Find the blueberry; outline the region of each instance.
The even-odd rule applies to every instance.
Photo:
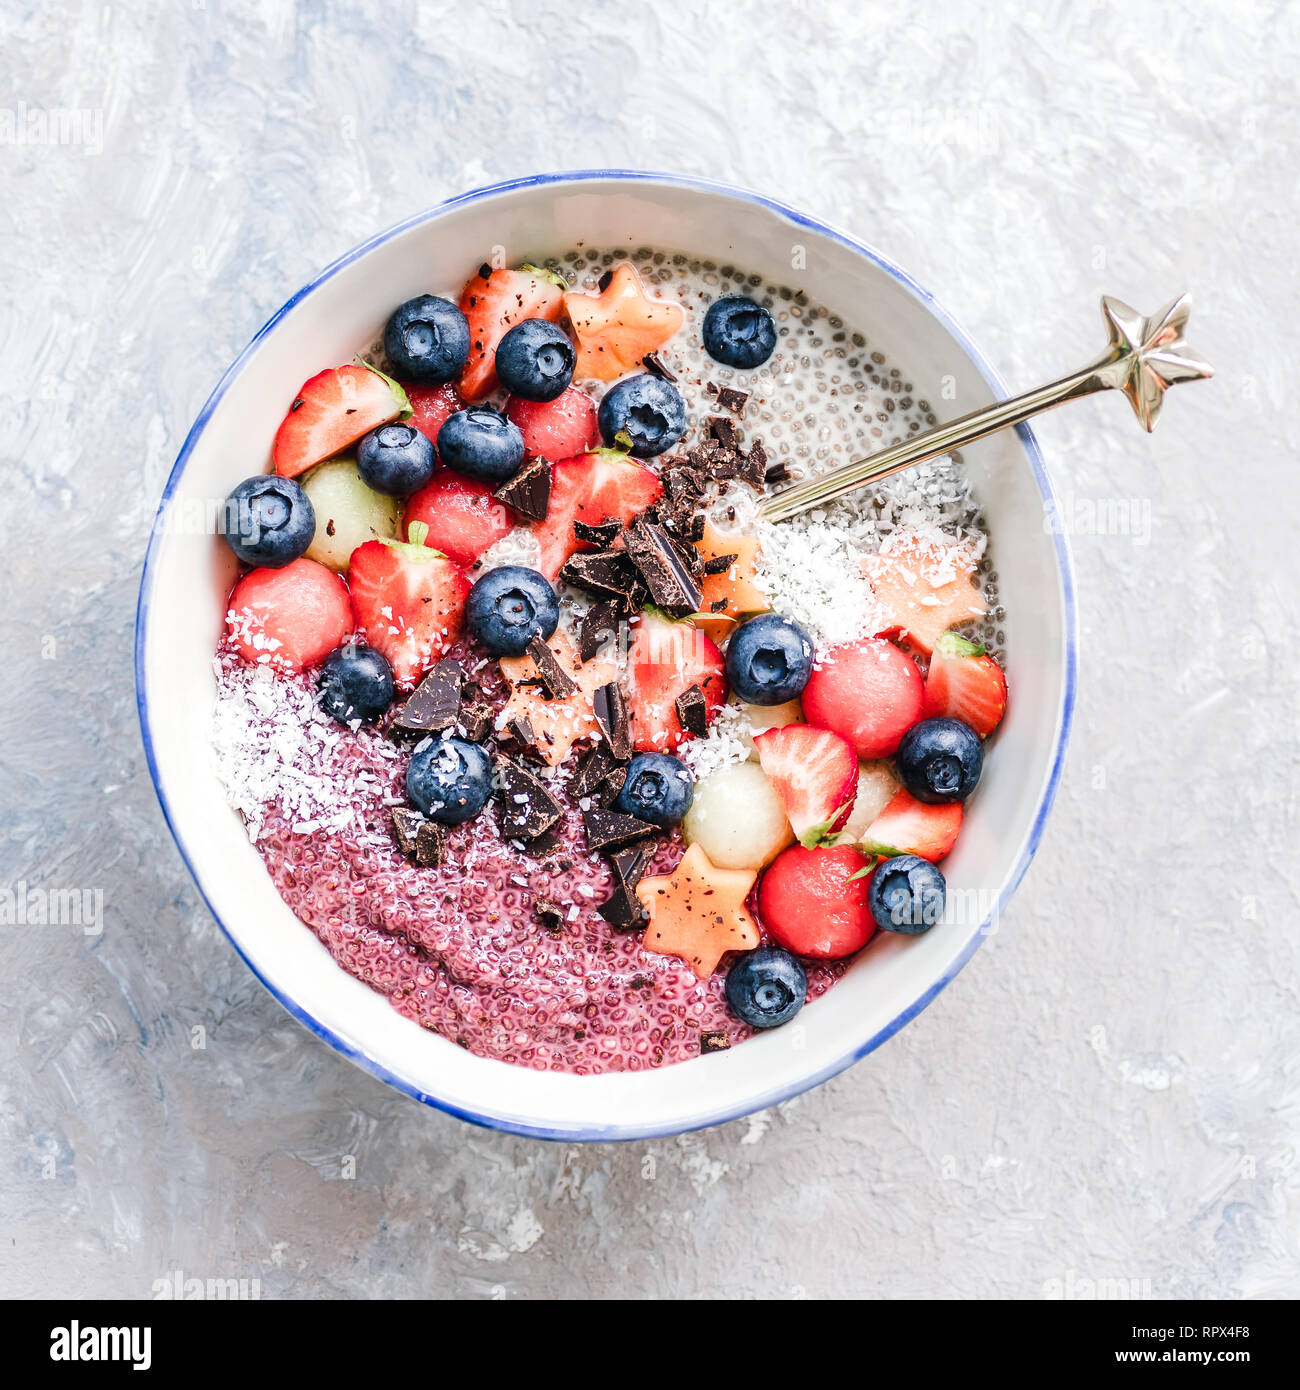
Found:
[[[935,924],[943,914],[946,896],[944,876],[935,865],[914,855],[901,855],[884,860],[874,871],[868,887],[868,903],[875,922],[882,930],[911,935],[923,933]]]
[[[446,299],[429,295],[422,295],[405,302],[390,317],[384,330],[384,347],[390,362],[397,375],[422,383],[439,383],[449,381],[459,374],[469,357],[470,333],[467,319],[458,306]]]
[[[482,482],[501,483],[513,477],[523,463],[524,443],[519,428],[498,411],[483,407],[473,407],[453,413],[441,427],[438,435],[437,452],[442,462],[455,471]]]
[[[726,654],[726,670],[730,687],[743,702],[761,705],[778,705],[793,699],[802,692],[812,672],[814,653],[813,644],[805,630],[793,621],[774,613],[767,613],[746,621],[731,637]]]
[[[548,639],[557,627],[559,611],[555,590],[542,574],[530,568],[519,566],[505,566],[488,571],[474,583],[467,598],[466,617],[470,631],[495,656],[514,656],[523,653],[535,635]]]
[[[613,386],[602,398],[598,412],[598,423],[601,435],[607,446],[613,446],[618,433],[625,431],[632,441],[631,454],[642,459],[660,455],[677,443],[686,429],[686,412],[684,399],[676,387],[660,378],[647,373],[625,378]]]
[[[390,423],[378,427],[362,438],[357,453],[357,467],[363,481],[374,491],[397,497],[408,496],[423,487],[429,480],[436,462],[435,448],[429,438],[413,426],[403,423]]]
[[[566,334],[553,323],[540,319],[527,319],[512,327],[500,341],[495,353],[495,367],[501,385],[514,395],[530,401],[544,402],[556,399],[572,381],[576,360],[575,349]]]
[[[317,678],[317,701],[323,710],[341,724],[351,724],[357,721],[368,724],[377,721],[389,707],[394,697],[394,681],[391,668],[384,656],[370,647],[357,643],[350,643],[336,649],[325,658]]]
[[[479,745],[455,738],[439,738],[431,740],[412,755],[406,774],[406,788],[409,799],[430,819],[441,824],[454,825],[471,819],[482,810],[492,790],[492,764],[489,754]]]
[[[250,565],[267,568],[281,568],[303,555],[313,542],[316,523],[314,509],[304,489],[294,480],[272,474],[252,477],[239,484],[226,499],[220,521],[221,533],[240,560]]]
[[[797,1014],[805,1002],[807,983],[805,968],[794,956],[780,947],[757,947],[740,958],[728,971],[725,984],[725,994],[732,1011],[745,1023],[757,1028],[771,1028],[786,1023]]]
[[[711,357],[722,364],[741,369],[758,367],[769,358],[776,344],[777,330],[771,314],[764,308],[750,299],[738,296],[729,296],[714,302],[706,313],[702,331],[705,348]]]
[[[680,822],[690,808],[694,797],[694,780],[690,769],[680,759],[664,753],[646,753],[633,758],[627,769],[625,782],[615,802],[615,810],[667,829]]]
[[[898,773],[906,789],[919,801],[935,804],[963,801],[972,793],[980,780],[983,758],[981,739],[970,726],[958,720],[940,717],[922,720],[907,731],[899,745],[896,756]]]

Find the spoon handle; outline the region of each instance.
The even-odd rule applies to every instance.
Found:
[[[1154,429],[1168,385],[1213,376],[1212,367],[1188,353],[1182,336],[1190,306],[1190,296],[1184,295],[1155,315],[1145,318],[1112,297],[1103,297],[1102,308],[1110,337],[1110,347],[1100,358],[1080,370],[1031,391],[968,414],[889,447],[884,450],[788,488],[763,501],[757,510],[761,521],[781,521],[919,463],[947,453],[1065,403],[1108,389],[1123,390],[1140,422],[1149,431]]]

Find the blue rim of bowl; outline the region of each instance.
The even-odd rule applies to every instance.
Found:
[[[863,1043],[818,1072],[740,1106],[655,1127],[552,1128],[458,1107],[419,1089],[315,1019],[257,970],[211,903],[174,824],[156,762],[148,713],[144,667],[145,637],[160,529],[156,525],[145,556],[137,607],[134,652],[137,707],[147,763],[164,818],[201,896],[225,936],[255,976],[298,1022],[362,1068],[420,1102],[473,1124],[530,1138],[572,1142],[609,1142],[642,1140],[698,1130],[733,1121],[789,1099],[826,1082],[879,1047],[927,1007],[969,961],[1021,882],[1039,846],[1059,785],[1072,723],[1076,692],[1078,635],[1072,560],[1062,527],[1052,527],[1064,606],[1065,678],[1056,748],[1050,773],[1020,860],[1001,887],[993,912],[982,922],[948,970],[916,1000]],[[742,187],[690,176],[615,168],[548,173],[500,182],[454,196],[383,231],[339,257],[290,298],[256,334],[228,368],[201,409],[182,446],[159,501],[158,516],[162,514],[211,415],[261,342],[300,301],[349,265],[395,237],[453,208],[518,189],[607,180],[698,189],[755,205],[828,238],[864,257],[907,289],[961,346],[997,399],[1009,397],[1003,381],[950,313],[917,281],[873,247],[783,203]],[[1035,436],[1026,424],[1016,426],[1048,515],[1060,514],[1056,496]]]

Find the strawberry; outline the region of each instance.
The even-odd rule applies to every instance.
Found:
[[[801,698],[805,717],[810,724],[832,730],[848,740],[860,758],[869,760],[893,755],[905,732],[921,718],[924,694],[923,682],[915,663],[897,647],[884,639],[870,639],[830,649],[815,666]]]
[[[436,385],[414,384],[405,387],[412,414],[409,423],[426,435],[436,446],[439,431],[449,416],[465,408],[465,403],[452,383],[444,383]]]
[[[303,385],[276,433],[273,448],[274,471],[286,477],[295,477],[321,461],[338,455],[372,429],[410,413],[408,398],[397,383],[369,366],[350,364],[321,372]]]
[[[442,552],[455,563],[468,567],[488,548],[512,529],[513,523],[507,508],[493,497],[493,485],[474,480],[445,468],[437,471],[429,483],[410,498],[406,511],[406,533],[409,537],[412,523],[423,524],[427,527],[425,543]]]
[[[672,751],[687,737],[678,717],[674,702],[693,685],[699,685],[705,698],[707,723],[726,699],[727,689],[723,658],[714,642],[688,622],[674,622],[653,609],[646,609],[633,630],[627,662],[628,700],[634,744],[639,751]]]
[[[1007,696],[1007,682],[1004,674],[993,658],[985,654],[983,646],[953,632],[942,633],[935,644],[925,684],[924,717],[942,716],[957,719],[971,726],[983,738],[997,727],[1005,712]]]
[[[661,495],[663,486],[654,472],[627,457],[625,449],[596,449],[555,464],[547,518],[532,528],[539,541],[541,554],[537,568],[553,583],[566,559],[580,550],[591,548],[576,538],[572,524],[578,520],[597,525],[611,517],[626,525]]]
[[[417,521],[409,527],[409,542],[379,539],[366,542],[353,552],[349,573],[353,611],[358,627],[363,629],[371,645],[389,660],[398,686],[409,690],[460,635],[470,582],[460,569],[442,553],[425,545],[426,527]]]
[[[758,734],[754,740],[760,764],[780,796],[793,829],[802,844],[812,847],[840,828],[849,817],[855,799],[858,776],[858,760],[850,744],[836,733],[802,724],[793,723]]]
[[[766,870],[759,886],[757,902],[760,920],[777,943],[795,954],[821,959],[839,959],[859,951],[870,939],[877,928],[868,903],[869,861],[855,847],[810,848],[795,844],[781,853]]]
[[[347,587],[339,576],[318,562],[302,557],[279,569],[256,568],[237,583],[230,597],[226,619],[228,629],[242,657],[248,662],[270,665],[280,672],[297,671],[316,665],[341,644],[353,625]]]
[[[649,297],[635,268],[625,261],[616,267],[598,295],[569,291],[562,300],[577,342],[576,379],[612,380],[638,369],[645,356],[663,346],[681,327],[684,316],[680,305]]]
[[[888,856],[911,853],[931,862],[938,862],[949,853],[960,831],[963,815],[961,803],[923,804],[901,787],[886,807],[867,829],[861,841],[862,849],[869,854]]]
[[[598,446],[600,442],[596,403],[585,392],[571,386],[552,401],[536,402],[513,396],[507,401],[505,414],[520,430],[523,437],[526,461],[541,455],[549,460],[566,459]]]
[[[513,325],[530,318],[538,318],[555,322],[560,316],[567,284],[558,274],[526,264],[516,270],[495,269],[485,263],[465,286],[460,299],[460,308],[467,318],[470,331],[470,354],[460,380],[460,391],[467,401],[481,401],[496,388],[495,353],[500,340]]]

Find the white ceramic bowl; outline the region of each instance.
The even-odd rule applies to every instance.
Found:
[[[592,1077],[538,1072],[475,1056],[399,1016],[381,996],[344,972],[282,902],[216,780],[209,752],[208,714],[215,694],[211,660],[236,566],[224,546],[184,523],[250,473],[269,466],[269,445],[287,402],[303,381],[375,339],[391,307],[424,290],[457,286],[500,245],[513,263],[587,246],[652,246],[710,257],[798,286],[886,347],[923,394],[939,400],[941,379],[951,377],[963,412],[1006,395],[999,380],[955,323],[910,277],[867,246],[767,198],[698,180],[618,171],[594,171],[517,180],[458,197],[383,233],[345,255],[289,300],[232,364],[194,423],[168,482],[145,563],[135,632],[138,699],[145,749],[164,814],[208,906],[244,960],[294,1017],[361,1066],[418,1099],[469,1120],[526,1135],[569,1140],[628,1139],[673,1133],[726,1121],[788,1098],[833,1076],[878,1046],[927,1005],[969,958],[1022,876],[1039,840],[1058,779],[1070,720],[1075,668],[1075,625],[1069,560],[1063,536],[1043,523],[1052,492],[1030,431],[1004,432],[965,451],[965,460],[990,526],[1006,619],[1011,702],[956,849],[944,866],[959,911],[919,939],[878,939],[855,961],[841,982],[790,1025],[727,1051],[650,1072]],[[794,247],[802,247],[806,269],[792,273]]]

